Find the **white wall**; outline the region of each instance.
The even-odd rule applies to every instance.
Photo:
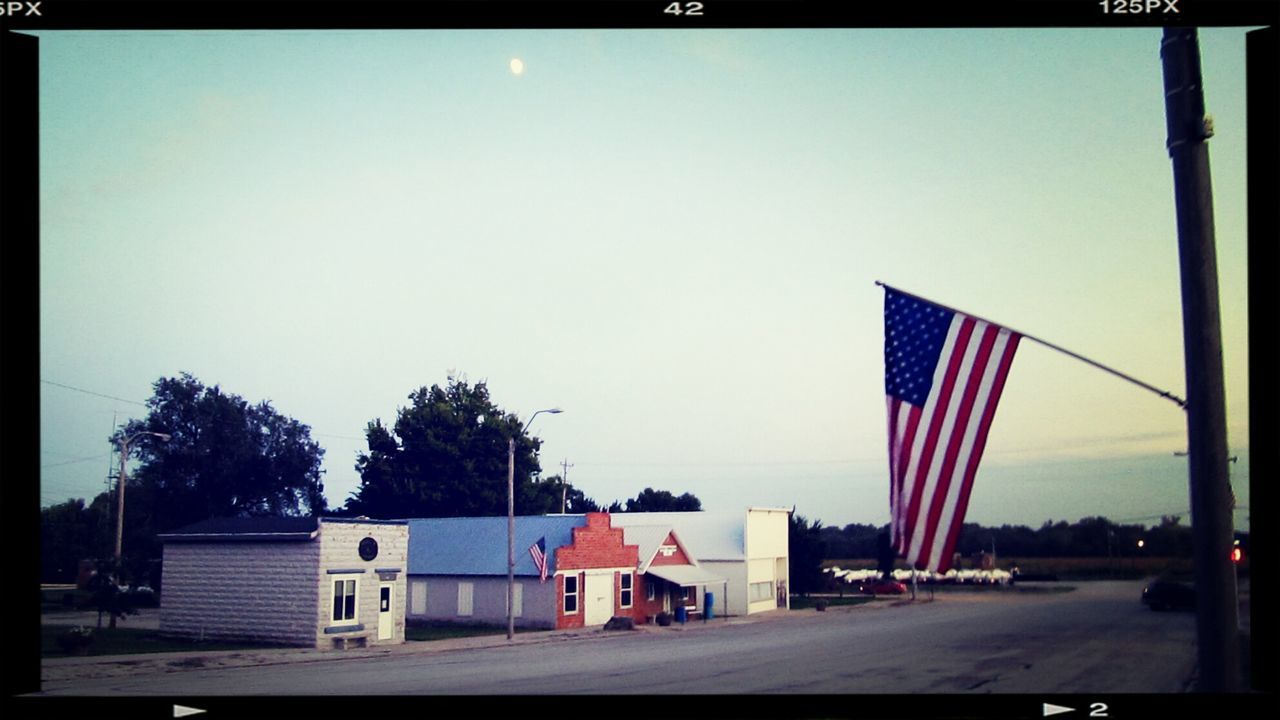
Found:
[[[406,611],[408,525],[364,522],[322,520],[319,540],[320,554],[317,585],[312,585],[319,602],[313,619],[313,640],[318,647],[332,647],[336,638],[361,640],[368,645],[378,644],[380,570],[395,571],[392,614],[395,624],[391,640],[382,640],[382,644],[403,642]],[[326,628],[331,628],[333,583],[340,578],[358,578],[357,620],[362,629],[353,632],[325,633]],[[359,554],[359,543],[366,537],[373,537],[378,545],[378,555],[372,560],[366,561]],[[358,573],[333,573],[341,570],[358,570]]]
[[[783,585],[788,593],[785,606],[789,607],[789,511],[782,509],[751,508],[747,511],[745,538],[747,565],[746,587],[749,596],[751,583],[770,582],[771,596],[749,603],[749,613],[771,610],[778,607],[777,596],[779,584]]]
[[[310,646],[316,642],[316,618],[319,603],[315,587],[320,552],[318,542],[303,541],[263,543],[166,543],[163,550],[163,587],[160,612],[160,633],[182,637],[232,639]]]

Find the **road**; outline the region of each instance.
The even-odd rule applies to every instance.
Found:
[[[513,694],[988,693],[1173,693],[1186,691],[1195,663],[1195,625],[1192,613],[1152,613],[1138,602],[1141,582],[1080,583],[1074,592],[1002,592],[939,594],[934,602],[834,608],[824,613],[796,612],[767,621],[677,632],[659,629],[445,653],[413,653],[250,668],[230,668],[46,683],[44,695],[127,696]]]

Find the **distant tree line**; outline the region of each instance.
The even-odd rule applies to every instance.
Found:
[[[998,557],[1128,557],[1140,554],[1164,557],[1192,557],[1192,539],[1190,527],[1183,525],[1179,516],[1164,516],[1158,525],[1149,528],[1138,524],[1119,524],[1102,517],[1088,517],[1073,523],[1048,521],[1036,529],[1023,525],[984,526],[972,523],[963,524],[957,543],[957,552],[967,556],[982,552],[995,552]],[[871,559],[878,557],[878,535],[888,532],[888,525],[880,527],[867,524],[849,524],[842,528],[824,527],[818,532],[824,544],[824,559]]]

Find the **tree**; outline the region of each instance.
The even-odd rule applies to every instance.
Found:
[[[276,412],[267,400],[252,405],[237,395],[225,393],[218,386],[208,387],[186,372],[178,378],[162,378],[155,383],[146,419],[132,421],[109,440],[114,444],[140,433],[165,433],[171,438],[165,442],[151,435],[140,435],[128,448],[140,457],[139,469],[130,473],[126,485],[126,568],[136,577],[161,555],[155,535],[205,519],[218,517],[322,515],[327,509],[321,481],[323,449],[310,437],[310,427]]]
[[[367,451],[358,455],[356,467],[362,480],[346,502],[346,512],[376,518],[488,516],[507,515],[508,438],[515,439],[515,512],[520,515],[559,512],[561,489],[558,482],[536,482],[533,478],[540,470],[537,454],[541,441],[526,434],[521,419],[493,404],[485,382],[473,384],[450,376],[446,386],[423,387],[409,394],[409,406],[399,409],[394,427],[388,428],[377,418],[366,426]]]
[[[824,579],[821,563],[825,555],[825,550],[821,532],[822,526],[820,521],[810,522],[803,517],[796,514],[793,509],[789,521],[789,569],[791,592],[803,595],[822,589]]]
[[[645,488],[635,499],[627,499],[624,512],[687,512],[698,511],[702,509],[700,500],[690,493],[685,493],[677,497],[668,491],[656,491],[651,488]]]
[[[81,560],[110,556],[112,550],[107,511],[107,494],[103,493],[90,505],[86,507],[84,499],[71,499],[64,503],[41,509],[41,581],[47,583],[76,583]]]
[[[132,603],[130,595],[121,588],[115,581],[116,568],[113,560],[99,560],[96,564],[96,570],[89,580],[86,588],[91,594],[91,601],[98,612],[97,629],[102,629],[102,617],[105,612],[110,618],[109,626],[114,629],[118,618],[138,613]]]

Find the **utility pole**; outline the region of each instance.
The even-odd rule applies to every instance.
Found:
[[[155,436],[166,442],[172,438],[169,434],[146,431],[141,431],[127,437],[121,435],[118,439],[120,454],[120,467],[118,479],[117,504],[117,517],[114,556],[116,583],[118,587],[122,580],[122,548],[124,509],[124,498],[127,475],[126,465],[130,454],[129,446],[135,439],[145,436]],[[116,626],[116,616],[113,611],[110,621],[110,626],[113,630]]]
[[[1193,28],[1165,28],[1161,45],[1168,135],[1167,147],[1172,161],[1181,277],[1187,406],[1189,477],[1197,602],[1197,641],[1201,692],[1234,692],[1242,690],[1238,629],[1238,608],[1231,553],[1233,536],[1231,491],[1229,481],[1219,303],[1211,185],[1206,141],[1213,133],[1211,120],[1205,112],[1197,29]]]
[[[562,515],[566,513],[567,488],[567,470],[575,465],[569,464],[567,458],[560,463],[563,469],[562,478],[562,502],[561,513]]]

